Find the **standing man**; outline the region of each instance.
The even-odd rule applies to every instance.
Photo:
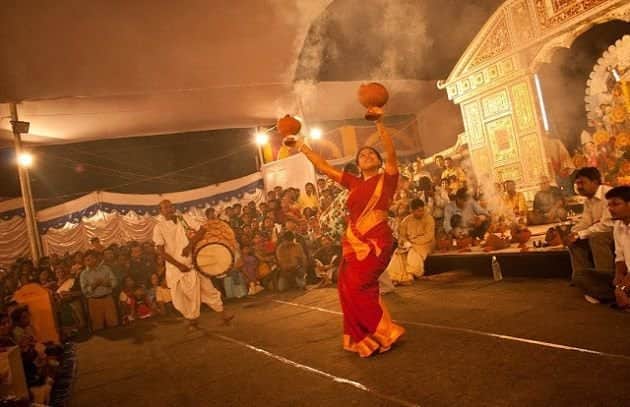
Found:
[[[614,293],[618,307],[622,309],[630,309],[630,276],[628,272],[630,264],[630,186],[625,185],[616,187],[606,193],[606,198],[608,201],[608,207],[614,221],[614,230],[615,252],[616,256],[615,261]]]
[[[117,283],[115,276],[111,269],[100,261],[100,254],[94,250],[88,250],[85,254],[84,258],[85,268],[80,275],[80,281],[81,291],[87,299],[89,314],[93,331],[97,331],[102,329],[106,326],[113,327],[118,325],[118,317],[116,307],[112,295],[112,291]]]
[[[611,214],[608,209],[605,195],[612,187],[603,185],[600,172],[595,167],[583,167],[576,172],[575,184],[578,193],[586,198],[583,214],[577,225],[573,229],[568,241],[573,270],[572,281],[578,286],[584,290],[586,300],[591,303],[598,303],[602,301],[609,301],[613,299],[613,294],[610,285],[614,273],[613,232],[613,224]]]
[[[164,200],[159,203],[161,218],[155,227],[153,233],[153,239],[159,252],[166,261],[166,278],[167,284],[171,291],[171,295],[174,307],[190,322],[190,329],[196,328],[200,312],[201,301],[205,303],[215,311],[221,314],[224,324],[228,324],[234,315],[228,315],[224,311],[220,293],[214,286],[210,280],[202,276],[195,270],[192,259],[193,246],[203,237],[204,232],[203,227],[196,232],[190,228],[182,215],[176,215],[175,208],[169,200]]]

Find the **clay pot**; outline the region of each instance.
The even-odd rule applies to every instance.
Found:
[[[510,243],[508,239],[503,238],[499,237],[494,234],[488,234],[488,236],[486,240],[485,248],[489,248],[492,250],[501,250],[506,248],[509,247]]]
[[[549,228],[545,235],[545,241],[547,246],[558,246],[563,245],[563,240],[561,235],[558,230],[554,227],[555,228]]]
[[[358,97],[359,101],[364,107],[368,109],[376,107],[381,108],[387,103],[389,96],[387,89],[380,83],[373,82],[371,83],[361,85],[358,91]]]
[[[528,229],[520,229],[512,232],[512,242],[514,243],[518,243],[521,245],[523,245],[528,242],[531,237],[531,231]]]
[[[458,239],[457,240],[457,248],[461,250],[470,248],[473,242],[473,239],[470,237],[466,237]]]
[[[277,130],[282,136],[286,136],[295,135],[299,133],[301,129],[301,123],[296,119],[289,115],[287,115],[277,121]]]
[[[447,251],[451,248],[452,242],[450,239],[438,239],[437,242],[437,249],[440,251]]]

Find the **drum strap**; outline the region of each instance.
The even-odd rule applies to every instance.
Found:
[[[180,221],[186,232],[188,232],[192,230],[192,229],[188,224],[182,215],[177,215],[178,221]]]

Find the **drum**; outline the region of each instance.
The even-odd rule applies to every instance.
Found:
[[[233,268],[235,258],[234,254],[237,248],[236,236],[230,226],[225,222],[218,220],[210,220],[204,226],[206,231],[203,239],[199,241],[195,247],[194,257],[195,266],[200,273],[208,277],[216,277],[223,276]]]
[[[286,241],[279,244],[276,250],[276,257],[279,269],[284,272],[294,273],[301,267],[306,267],[307,259],[303,249],[298,242]]]

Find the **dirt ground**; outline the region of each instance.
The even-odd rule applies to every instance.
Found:
[[[216,314],[208,311],[202,313],[199,332],[187,332],[185,321],[174,316],[145,321],[103,332],[78,345],[78,376],[73,391],[72,406],[346,406],[630,406],[630,394],[627,375],[630,370],[630,314],[585,302],[579,291],[562,279],[532,279],[508,278],[499,282],[462,272],[434,275],[384,296],[393,317],[408,329],[402,341],[390,352],[365,360],[341,348],[341,316],[335,287],[278,294],[262,293],[256,297],[226,302],[226,308],[237,315],[231,327],[222,327]]]

